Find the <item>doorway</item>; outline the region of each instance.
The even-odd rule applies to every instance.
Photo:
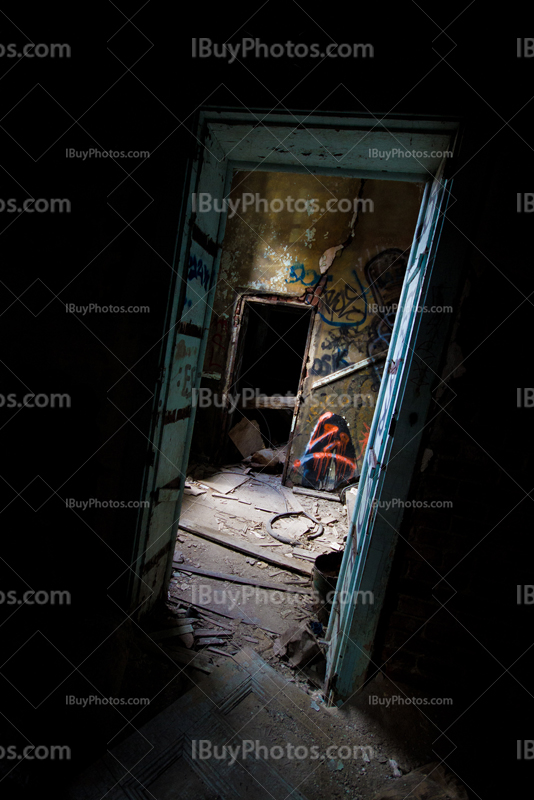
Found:
[[[235,360],[230,354],[230,362],[235,364],[230,377],[230,392],[234,398],[228,417],[227,427],[234,425],[245,415],[248,420],[257,423],[260,434],[268,448],[286,448],[287,454],[293,418],[298,407],[298,396],[305,369],[314,313],[313,308],[301,302],[293,302],[283,297],[257,297],[245,296],[242,300],[240,314],[239,334],[235,349]],[[232,444],[225,450],[226,461],[241,456]]]
[[[222,382],[228,374],[225,355],[236,332],[234,309],[238,294],[284,293],[295,301],[316,289],[329,269],[312,332],[313,360],[293,436],[290,481],[301,484],[304,459],[318,454],[310,446],[317,421],[331,410],[332,397],[341,406],[344,398],[374,396],[374,407],[355,406],[347,423],[355,454],[355,467],[361,475],[356,507],[348,521],[349,529],[339,582],[351,597],[357,591],[381,587],[372,606],[362,610],[334,605],[332,622],[325,638],[328,649],[328,687],[333,693],[344,697],[363,683],[383,601],[383,593],[403,511],[395,511],[384,521],[373,512],[377,497],[406,497],[422,432],[410,430],[410,418],[424,418],[430,403],[430,390],[419,382],[412,391],[411,360],[424,336],[432,342],[432,353],[425,358],[425,367],[436,372],[443,348],[446,330],[431,331],[431,317],[416,314],[428,291],[443,288],[448,298],[455,287],[446,279],[452,267],[435,256],[449,191],[450,157],[455,149],[459,126],[456,120],[390,117],[379,122],[371,115],[350,116],[268,113],[258,127],[247,112],[202,109],[195,132],[204,146],[191,170],[185,193],[176,262],[176,285],[172,285],[162,361],[162,386],[158,388],[144,494],[152,503],[140,516],[134,559],[139,577],[132,589],[132,604],[146,612],[166,592],[173,568],[172,557],[181,511],[195,418],[200,419],[190,395],[204,381]],[[351,197],[362,197],[361,181],[373,184],[385,218],[395,227],[380,245],[371,225],[355,234],[352,210],[347,221],[340,212],[311,223],[312,210],[304,193],[302,218],[288,221],[283,240],[255,223],[255,208],[247,211],[246,227],[260,232],[252,244],[235,226],[234,249],[226,247],[233,216],[221,212],[221,199],[229,197],[236,174],[240,184],[249,174],[262,184],[261,199],[295,177],[314,179],[313,192],[325,192],[325,208],[330,197],[326,188],[330,180],[351,179],[355,184]],[[365,267],[374,282],[373,259],[397,249],[410,251],[397,315],[388,345],[388,357],[378,364],[382,351],[373,347],[372,335],[383,344],[383,328],[372,328],[368,305],[374,299],[365,288]],[[409,208],[405,202],[391,203],[394,184],[415,195],[423,188],[417,199],[419,218],[414,232],[390,212]],[[191,199],[207,191],[220,202],[210,204],[206,213],[198,213]],[[399,155],[384,161],[373,156],[373,146],[387,147]],[[256,258],[255,272],[245,280],[242,272]],[[402,151],[415,148],[420,157],[406,160]],[[302,258],[290,258],[295,243],[300,242]],[[214,436],[221,437],[222,427],[214,414]],[[346,391],[342,381],[355,381],[355,390]],[[382,286],[375,306],[387,298]],[[287,269],[273,274],[275,263]],[[240,501],[227,498],[227,509]],[[239,542],[240,531],[228,535]],[[244,370],[234,373],[246,381]],[[273,137],[288,147],[277,147]],[[359,241],[361,256],[354,252]],[[215,295],[221,289],[218,306]]]

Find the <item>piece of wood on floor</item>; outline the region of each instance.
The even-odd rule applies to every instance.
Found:
[[[207,647],[207,650],[216,654],[219,655],[225,656],[234,659],[232,660],[236,660],[233,654],[229,652],[226,652],[215,647],[209,646],[211,647]]]
[[[226,643],[223,638],[215,637],[207,637],[205,638],[199,638],[196,642],[197,646],[201,646],[222,645]]]
[[[169,603],[186,603],[198,609],[206,610],[212,613],[255,627],[257,627],[268,632],[277,634],[279,631],[274,630],[262,624],[260,620],[256,618],[248,616],[245,612],[237,613],[229,611],[229,609],[221,610],[219,606],[210,605],[209,603],[204,604],[194,603],[187,598],[179,594],[175,591],[168,600]]]
[[[276,514],[280,513],[278,509],[275,510],[274,508],[265,506],[258,505],[254,505],[255,509],[261,511],[275,515]]]
[[[206,527],[191,527],[184,524],[180,520],[179,527],[184,531],[217,544],[227,547],[235,551],[243,553],[249,556],[254,556],[258,559],[274,565],[307,575],[311,575],[312,567],[302,562],[295,562],[281,554],[269,552],[267,549],[262,549],[257,545],[242,540],[238,541]]]
[[[199,628],[194,630],[194,634],[195,638],[219,637],[222,638],[232,638],[233,632],[228,631],[224,631],[213,629]]]
[[[292,491],[286,487],[280,484],[280,489],[289,506],[288,510],[293,510],[296,512],[304,512],[305,510],[298,498],[294,495]]]
[[[187,624],[183,625],[163,630],[158,631],[150,634],[151,639],[156,642],[164,639],[184,634],[193,632],[193,628],[192,624]]]
[[[251,505],[252,504],[248,501],[244,500],[237,496],[238,495],[234,496],[223,494],[213,492],[211,496],[217,498],[227,500],[235,500],[243,504]]]
[[[188,567],[192,572],[202,576],[234,583],[250,585],[273,590],[292,591],[299,593],[306,593],[302,590],[290,589],[280,584],[262,579],[258,579],[253,577],[249,578],[244,578],[240,576],[236,575],[216,572],[199,568]],[[176,569],[180,569],[179,565],[172,564]]]
[[[209,603],[203,604],[194,603],[184,596],[178,595],[175,593],[167,601],[172,604],[177,603],[181,604],[186,603],[198,609],[203,609],[230,619],[241,620],[241,617],[228,611],[224,611],[217,607],[210,605]]]
[[[199,614],[202,619],[211,623],[222,629],[232,632],[235,630],[232,627],[225,625],[221,622],[210,615],[202,611],[199,611]]]
[[[293,487],[293,493],[332,501],[341,502],[340,498],[337,494],[308,489],[300,487]]]
[[[306,559],[311,561],[315,561],[316,555],[312,552],[301,548],[295,547],[292,551],[296,557]]]

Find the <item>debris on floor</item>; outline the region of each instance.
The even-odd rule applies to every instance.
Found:
[[[255,420],[249,420],[243,416],[239,423],[232,428],[229,432],[229,436],[243,457],[249,456],[256,451],[264,448],[265,446],[259,431],[259,423]]]
[[[308,539],[315,539],[322,535],[324,528],[317,520],[305,511],[292,511],[277,514],[265,522],[265,528],[269,535],[284,544],[299,545],[302,541],[284,536],[280,532],[273,530],[274,523],[283,518],[291,518],[291,530],[294,535],[296,533],[301,535],[306,534]],[[302,514],[318,528],[309,534],[310,526],[304,520],[304,528],[299,528],[298,521],[292,518],[297,517]]]
[[[313,662],[324,657],[322,650],[313,632],[307,627],[298,625],[291,628],[282,635],[279,639],[275,641],[273,649],[275,655],[282,657],[287,657],[289,664],[295,668],[309,665]]]
[[[397,777],[402,776],[402,780],[397,780],[392,787],[376,793],[371,800],[405,800],[408,796],[416,800],[468,800],[468,795],[465,788],[454,774],[450,773],[440,762],[434,762],[417,769],[403,776],[401,771],[396,772]]]
[[[254,564],[258,560],[273,564],[277,566],[282,566],[290,570],[303,573],[308,575],[311,574],[311,568],[301,563],[293,563],[287,560],[291,553],[270,553],[266,550],[260,550],[260,545],[256,541],[244,542],[241,540],[233,540],[229,538],[223,533],[218,531],[216,532],[208,526],[204,527],[192,527],[190,520],[180,521],[180,529],[218,545],[226,547],[249,556],[248,564],[254,561]],[[248,529],[242,533],[245,535],[249,532]],[[250,558],[254,555],[255,559]]]
[[[232,492],[248,479],[246,474],[239,476],[232,472],[221,472],[216,474],[211,479],[203,479],[203,486],[207,488],[216,490],[216,492],[226,495]]]
[[[281,472],[287,456],[287,445],[281,448],[266,448],[258,450],[247,459],[244,460],[249,463],[252,468],[258,468],[266,472]]]
[[[198,496],[204,494],[205,494],[206,490],[187,482],[186,481],[184,488],[184,495]]]
[[[320,498],[324,500],[337,502],[341,502],[340,498],[337,494],[333,493],[314,490],[301,487],[294,487],[293,490],[294,493],[300,495],[309,496],[313,498]]]
[[[287,679],[295,681],[307,694],[322,689],[325,672],[324,638],[328,615],[328,607],[317,586],[326,592],[335,586],[336,571],[316,572],[315,563],[318,558],[334,558],[337,566],[341,561],[348,532],[347,516],[340,496],[282,485],[281,467],[286,455],[286,447],[266,448],[261,441],[237,464],[229,464],[216,469],[206,465],[190,465],[187,481],[191,491],[183,500],[169,599],[173,608],[192,609],[223,621],[234,631],[232,636],[217,635],[211,623],[193,624],[194,649],[207,654],[206,639],[220,639],[215,648],[227,653],[232,647],[251,646]],[[242,445],[241,454],[255,437],[255,428],[243,419],[232,431]],[[210,629],[211,637],[195,634],[195,630]],[[216,593],[225,594],[225,602],[215,602]],[[269,598],[268,602],[261,598],[262,593]]]
[[[155,697],[159,713],[182,696],[190,709],[192,692],[216,714],[221,706],[225,705],[223,734],[229,724],[236,731],[246,731],[247,738],[269,748],[288,745],[313,747],[321,756],[313,761],[292,759],[283,763],[283,778],[311,800],[351,797],[355,800],[405,800],[407,796],[420,800],[467,800],[468,795],[458,779],[443,764],[431,763],[436,733],[443,725],[422,714],[415,705],[399,706],[391,713],[385,714],[382,706],[370,703],[369,698],[377,694],[386,697],[400,692],[409,696],[414,692],[403,684],[393,683],[381,672],[341,709],[327,707],[319,686],[310,686],[312,674],[320,685],[321,661],[294,668],[287,659],[272,655],[274,643],[281,638],[255,627],[253,631],[241,621],[205,612],[184,601],[172,603],[146,624],[152,634],[191,623],[196,635],[190,648],[175,644],[177,637],[169,636],[156,642],[145,632],[136,634],[144,655],[135,674],[130,676],[138,681],[124,688],[131,693],[134,685],[140,696],[150,696],[146,686],[139,681],[148,680],[150,687],[159,666],[163,691]],[[152,703],[143,713],[142,721],[152,720],[155,707]],[[295,636],[295,623],[291,623],[286,650]],[[192,537],[185,535],[182,547],[186,551]],[[242,670],[249,671],[251,681],[242,681]],[[158,722],[150,721],[151,731],[157,730]],[[243,687],[244,691],[236,698],[236,687]],[[259,693],[248,688],[262,685]],[[207,644],[211,639],[219,639],[219,644]],[[288,575],[284,571],[278,577],[282,580]],[[227,677],[237,676],[233,685]],[[206,552],[214,546],[206,542]],[[226,697],[231,698],[231,703],[223,704]],[[169,746],[165,735],[160,740]],[[212,700],[218,691],[218,703]],[[334,753],[327,749],[336,744]],[[161,725],[163,733],[169,726]],[[168,693],[176,690],[175,698]]]

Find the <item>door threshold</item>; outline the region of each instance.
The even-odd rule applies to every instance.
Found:
[[[299,494],[316,498],[321,499],[339,502],[341,503],[341,497],[334,493],[325,492],[317,490],[310,489],[298,486],[294,486],[292,490],[295,494]]]

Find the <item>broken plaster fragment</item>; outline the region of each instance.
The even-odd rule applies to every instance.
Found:
[[[343,250],[344,245],[337,245],[337,246],[329,248],[322,255],[319,260],[319,268],[322,275],[328,270],[339,251]]]

